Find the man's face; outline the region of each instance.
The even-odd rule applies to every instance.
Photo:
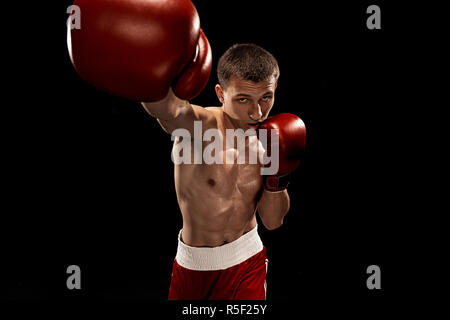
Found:
[[[233,77],[229,82],[225,91],[220,85],[216,85],[216,92],[219,99],[223,105],[223,110],[228,116],[232,118],[236,125],[240,128],[246,130],[250,128],[256,129],[259,122],[261,122],[266,119],[274,103],[275,92],[277,85],[276,81],[274,77],[267,81],[262,81],[257,83],[239,78]]]

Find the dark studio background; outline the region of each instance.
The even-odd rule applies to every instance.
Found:
[[[309,308],[318,303],[335,306],[335,310],[355,310],[358,305],[372,311],[390,306],[404,291],[408,280],[404,270],[412,244],[408,239],[407,219],[409,200],[398,190],[411,187],[412,180],[403,153],[410,151],[403,127],[410,119],[403,99],[407,92],[410,99],[410,30],[398,21],[405,12],[386,2],[318,1],[296,5],[288,1],[199,1],[194,1],[213,50],[213,72],[205,91],[191,102],[205,106],[219,104],[214,92],[217,62],[221,54],[234,43],[253,42],[271,51],[279,62],[281,73],[273,113],[290,112],[299,115],[306,123],[308,135],[306,157],[300,168],[295,172],[289,189],[291,208],[281,229],[269,232],[260,224],[260,234],[269,254],[268,300]],[[9,150],[4,182],[9,186],[4,195],[12,218],[9,229],[6,270],[3,274],[8,299],[76,301],[88,300],[166,300],[181,220],[173,182],[173,165],[170,159],[171,139],[138,103],[111,96],[92,87],[79,78],[72,66],[66,48],[66,9],[72,1],[60,1],[47,10],[40,23],[26,36],[26,41],[14,40],[17,48],[12,58],[26,57],[9,76],[11,87],[6,93],[15,101],[5,116],[6,146]],[[80,265],[82,272],[82,290],[77,292],[65,289],[66,267],[72,264]],[[381,267],[382,291],[371,291],[366,288],[366,268],[373,263]],[[382,30],[366,29],[366,7],[378,3],[382,12]]]

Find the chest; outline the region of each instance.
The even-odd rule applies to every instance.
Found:
[[[177,139],[174,144],[173,156],[179,160],[184,160],[177,164],[175,172],[180,181],[190,181],[195,183],[195,188],[191,183],[187,191],[190,192],[194,189],[200,188],[209,193],[226,198],[247,197],[252,197],[260,190],[262,183],[260,172],[261,146],[256,136],[236,136],[230,139],[226,134],[224,130],[220,130],[220,136],[214,135],[209,136],[205,133],[202,140],[185,140],[181,141]]]
[[[240,164],[233,164],[211,165],[207,166],[203,165],[197,167],[198,171],[196,182],[197,181],[208,189],[208,191],[229,199],[239,197],[247,197],[252,198],[260,189],[262,185],[262,181],[260,173],[260,168],[258,165]]]

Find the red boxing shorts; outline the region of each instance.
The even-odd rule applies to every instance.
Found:
[[[174,261],[168,299],[173,300],[266,300],[266,277],[268,261],[265,250],[256,227],[233,242],[217,247],[192,247],[185,244],[181,241],[181,230],[178,239],[177,253]]]

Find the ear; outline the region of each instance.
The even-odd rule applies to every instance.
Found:
[[[224,92],[222,87],[218,84],[216,84],[215,88],[216,94],[219,100],[223,105],[224,102]]]

